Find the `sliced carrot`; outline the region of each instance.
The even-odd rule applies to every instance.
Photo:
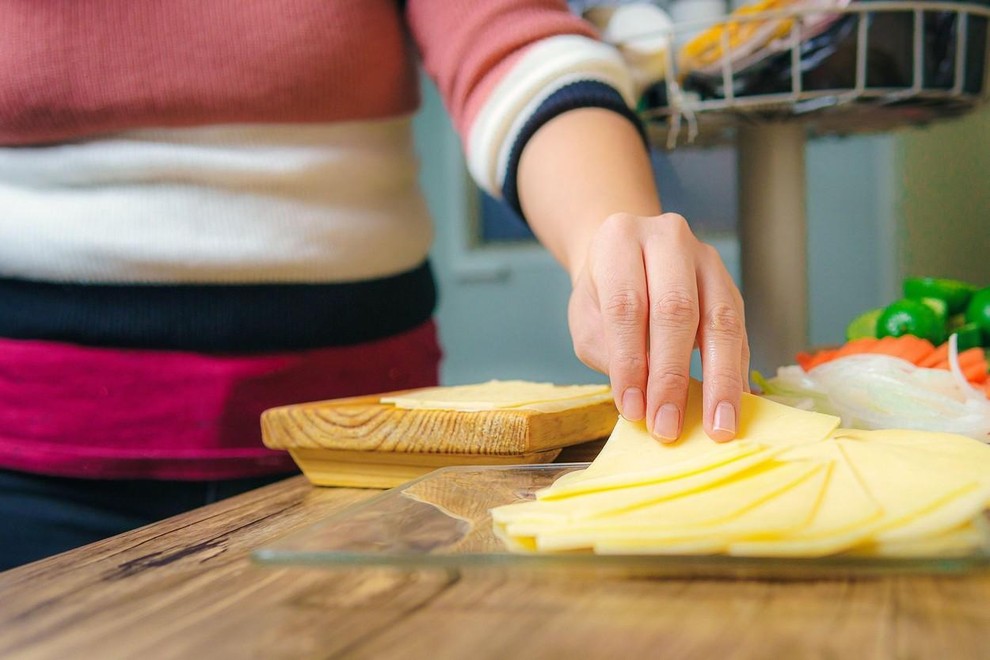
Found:
[[[896,349],[893,347],[897,346],[897,337],[892,337],[888,336],[877,340],[877,343],[870,349],[870,353],[875,353],[878,355],[889,355]]]
[[[852,340],[840,347],[836,353],[835,358],[844,357],[848,355],[858,354],[868,352],[879,342],[876,338],[869,337]]]
[[[986,356],[982,347],[973,347],[958,354],[960,367],[976,364],[980,364],[987,365]]]
[[[986,358],[983,349],[979,347],[974,347],[958,354],[960,368],[965,371],[969,366],[977,364],[982,364],[986,365]],[[950,363],[947,357],[945,360],[931,367],[932,368],[950,370]]]
[[[986,355],[983,348],[975,347],[959,353],[958,358],[960,369],[968,381],[978,384],[986,382],[987,378],[988,364]],[[950,370],[950,363],[947,359],[937,364],[933,365],[929,368],[946,370]]]
[[[809,371],[814,368],[835,359],[838,349],[826,349],[818,352],[814,355],[808,366],[805,370]]]
[[[915,364],[935,350],[934,346],[928,341],[912,335],[905,335],[897,337],[885,337],[877,342],[869,352],[900,358]]]
[[[982,348],[973,348],[964,353],[976,352],[975,358],[969,360],[966,366],[960,365],[964,375],[969,381],[975,384],[980,384],[986,382],[988,377],[988,364],[986,356]]]
[[[981,384],[987,381],[987,373],[985,364],[974,364],[962,370],[964,375],[969,382],[976,384]]]
[[[807,352],[801,352],[796,355],[796,361],[799,366],[806,372],[810,369],[810,365],[814,357],[813,355]]]
[[[905,335],[900,338],[898,356],[916,365],[917,365],[925,358],[935,350],[935,346],[930,341],[911,335]]]
[[[796,362],[806,371],[836,359],[852,355],[865,354],[882,354],[906,360],[920,367],[949,370],[948,355],[949,351],[948,342],[937,347],[927,340],[911,335],[904,335],[899,337],[888,336],[880,339],[864,338],[853,340],[835,349],[822,349],[814,353],[802,352],[796,355]],[[985,378],[985,374],[980,377],[978,365],[982,364],[985,370],[987,363],[986,356],[982,348],[975,347],[959,353],[960,368],[967,374],[972,373],[979,378]]]
[[[918,364],[918,366],[928,368],[935,368],[935,365],[945,362],[947,364],[949,352],[949,346],[947,342],[936,347],[932,353],[931,353]]]

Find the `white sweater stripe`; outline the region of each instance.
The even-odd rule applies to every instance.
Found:
[[[631,77],[621,57],[613,47],[582,36],[564,35],[546,39],[531,46],[509,72],[495,87],[470,128],[468,139],[468,167],[475,180],[489,193],[499,197],[505,178],[509,152],[520,129],[544,100],[566,85],[581,80],[605,82],[615,88],[630,106],[636,105]]]
[[[247,125],[134,131],[67,144],[25,148],[0,148],[0,275],[51,281],[119,283],[241,283],[343,282],[388,276],[408,270],[425,260],[432,237],[428,210],[417,185],[417,162],[413,147],[410,117],[400,119],[325,125]]]

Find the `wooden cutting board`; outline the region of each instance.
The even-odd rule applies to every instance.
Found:
[[[310,481],[316,485],[379,488],[393,487],[440,467],[459,465],[497,465],[547,463],[558,457],[562,449],[607,437],[615,425],[618,414],[613,402],[598,403],[556,412],[510,409],[475,412],[400,409],[379,399],[401,393],[392,393],[283,406],[265,411],[261,419],[263,441],[269,448],[287,450]],[[569,452],[569,456],[590,461],[600,442],[587,452]]]

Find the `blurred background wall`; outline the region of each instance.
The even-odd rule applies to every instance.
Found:
[[[896,182],[899,226],[897,249],[900,259],[899,274],[935,274],[969,280],[985,285],[990,284],[990,109],[985,107],[961,119],[938,124],[922,130],[906,131],[897,141],[898,178]]]

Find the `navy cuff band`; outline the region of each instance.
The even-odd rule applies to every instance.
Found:
[[[526,144],[542,126],[557,116],[574,109],[593,107],[612,110],[629,119],[636,126],[644,140],[644,144],[648,144],[644,128],[635,112],[627,106],[620,93],[608,84],[596,81],[586,80],[565,85],[545,99],[520,130],[511,148],[508,161],[506,176],[502,189],[504,200],[523,218],[517,187],[517,172],[520,158]]]

